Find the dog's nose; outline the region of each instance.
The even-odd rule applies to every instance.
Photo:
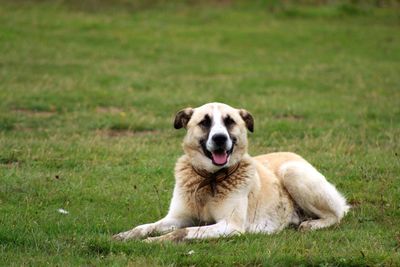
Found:
[[[225,142],[226,144],[228,138],[227,137],[225,134],[216,134],[212,136],[212,141],[216,144],[214,145],[221,146],[225,145]]]

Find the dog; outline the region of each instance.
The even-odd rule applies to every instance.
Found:
[[[112,236],[117,240],[143,239],[147,242],[178,241],[223,237],[247,233],[263,233],[270,234],[278,232],[290,225],[295,225],[301,230],[314,230],[338,224],[349,209],[345,199],[330,182],[307,161],[295,153],[285,152],[273,153],[251,157],[247,151],[248,144],[247,131],[254,132],[254,117],[245,109],[237,109],[223,103],[209,103],[196,108],[185,108],[177,113],[174,122],[174,127],[178,129],[185,128],[187,131],[183,141],[184,155],[179,158],[175,167],[175,184],[168,214],[162,219],[154,223],[144,224]]]

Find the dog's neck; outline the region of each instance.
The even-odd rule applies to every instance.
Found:
[[[209,185],[211,190],[212,196],[215,196],[216,190],[216,185],[221,182],[227,179],[238,170],[240,166],[240,161],[232,166],[220,169],[215,172],[209,172],[203,169],[199,169],[195,168],[192,164],[192,167],[195,173],[204,178],[204,179],[198,186],[197,190]]]

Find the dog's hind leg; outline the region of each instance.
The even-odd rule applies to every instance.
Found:
[[[349,209],[345,199],[332,184],[327,181],[323,175],[307,162],[303,161],[290,161],[282,165],[279,170],[279,174],[281,177],[284,185],[287,190],[298,206],[307,214],[318,218],[302,222],[299,227],[300,230],[312,230],[327,227],[339,222]]]

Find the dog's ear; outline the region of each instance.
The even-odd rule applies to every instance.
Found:
[[[187,125],[193,113],[193,108],[188,107],[178,112],[175,117],[174,122],[174,128],[177,129],[186,128]]]
[[[253,117],[248,111],[244,109],[240,109],[239,112],[240,115],[244,121],[248,130],[251,132],[255,131],[254,130],[254,121]]]

